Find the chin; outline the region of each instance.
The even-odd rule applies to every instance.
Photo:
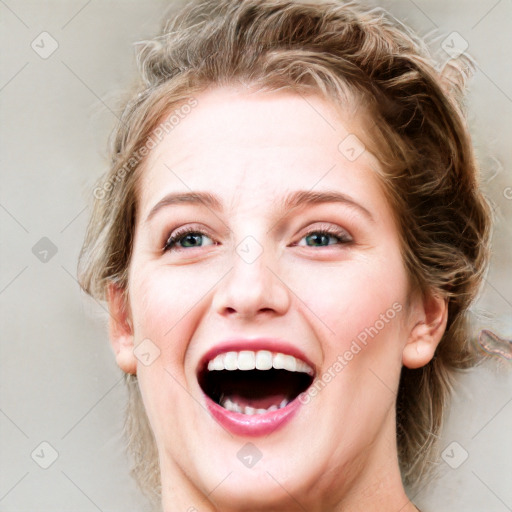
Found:
[[[242,471],[233,471],[214,491],[210,496],[210,499],[216,507],[224,512],[240,512],[303,511],[305,507],[310,512],[315,511],[306,500],[301,488],[304,484],[304,477],[297,475],[293,480],[289,479],[283,483],[282,473],[293,473],[293,467],[283,467],[281,472],[277,469],[266,470],[263,465],[257,474],[251,475]],[[299,487],[299,479],[302,485]]]

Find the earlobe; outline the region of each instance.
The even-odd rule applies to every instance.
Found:
[[[113,283],[109,283],[107,290],[107,297],[110,317],[109,320],[109,337],[116,359],[117,364],[125,373],[136,374],[136,363],[137,361],[133,352],[134,346],[133,328],[127,305],[124,289]]]
[[[448,316],[448,300],[444,298],[436,296],[423,297],[411,317],[412,328],[409,334],[408,340],[404,348],[402,358],[404,366],[413,369],[419,368],[426,365],[433,358],[436,348],[441,340],[446,328]]]

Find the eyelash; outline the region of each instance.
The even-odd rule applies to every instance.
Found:
[[[339,228],[335,228],[331,226],[326,227],[322,227],[310,230],[303,235],[300,240],[301,240],[312,234],[323,234],[337,239],[340,244],[347,244],[353,241],[346,231]],[[172,250],[177,242],[178,242],[188,234],[196,234],[209,236],[207,233],[196,228],[190,227],[178,229],[174,234],[169,236],[166,240],[163,250],[165,252]],[[176,250],[186,250],[186,248],[173,249]],[[296,242],[294,246],[299,245]]]
[[[175,233],[168,237],[165,243],[164,248],[164,252],[171,250],[174,244],[189,234],[197,234],[209,236],[206,232],[200,230],[200,229],[191,227],[187,228],[182,228],[178,229]],[[178,250],[183,250],[187,248],[181,248]]]
[[[353,241],[350,235],[343,229],[330,226],[320,227],[310,230],[303,235],[300,240],[301,240],[312,234],[321,234],[336,238],[340,245],[347,244]],[[296,243],[292,245],[299,245]]]

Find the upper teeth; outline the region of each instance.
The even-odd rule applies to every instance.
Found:
[[[276,353],[265,350],[255,351],[244,350],[240,351],[232,351],[220,354],[208,362],[208,371],[217,371],[226,370],[230,371],[239,370],[268,370],[272,368],[277,369],[283,369],[294,372],[301,372],[313,375],[314,371],[308,364],[294,357],[294,356],[281,353]]]

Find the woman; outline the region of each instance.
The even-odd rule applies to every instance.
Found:
[[[487,263],[490,213],[479,188],[471,141],[460,106],[467,61],[460,58],[437,71],[424,45],[381,11],[333,1],[308,3],[286,0],[222,0],[192,3],[140,52],[141,86],[126,106],[115,138],[110,172],[95,191],[95,205],[81,257],[80,280],[85,291],[109,303],[110,337],[118,365],[126,374],[130,393],[126,431],[138,484],[168,512],[181,510],[218,511],[417,511],[403,489],[425,480],[436,457],[436,444],[452,374],[476,362],[478,354],[469,339],[465,313],[475,297]]]

